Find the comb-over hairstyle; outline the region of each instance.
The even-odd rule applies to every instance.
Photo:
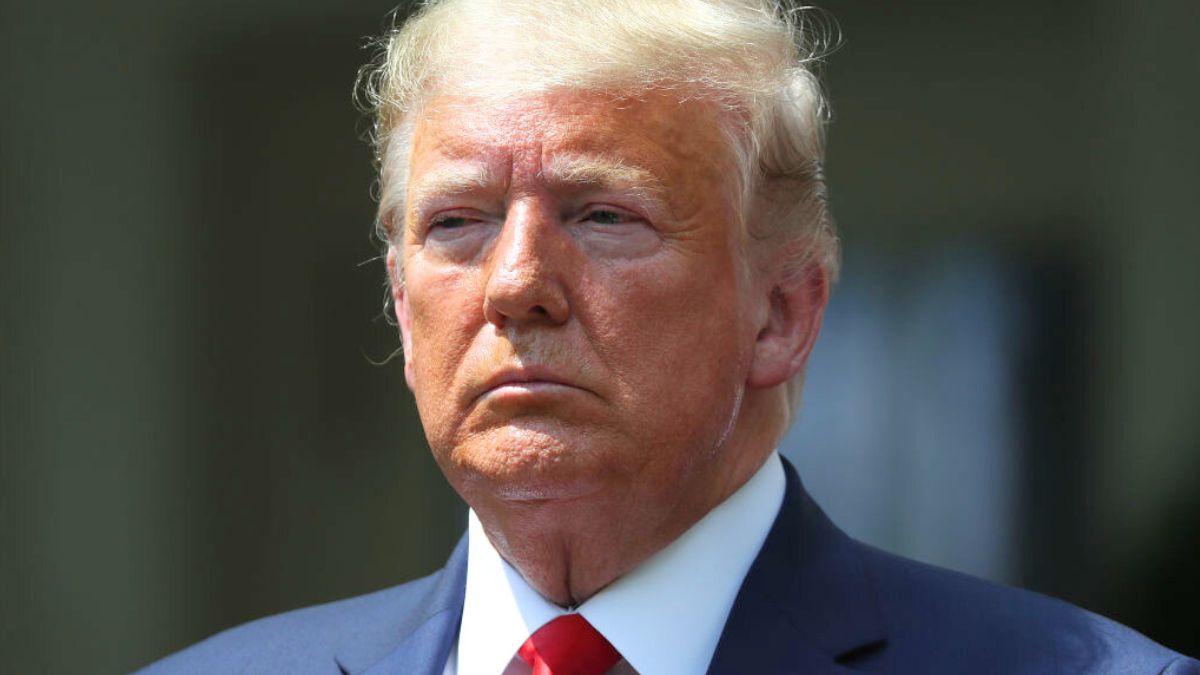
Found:
[[[785,251],[785,273],[799,283],[817,262],[832,281],[839,268],[838,244],[828,206],[823,170],[826,103],[814,69],[833,44],[829,25],[813,8],[793,8],[778,0],[426,0],[401,25],[388,31],[378,42],[378,53],[359,75],[359,100],[374,116],[373,140],[380,176],[377,232],[386,245],[400,232],[397,219],[403,219],[411,135],[416,116],[431,98],[445,93],[490,99],[576,90],[611,93],[615,99],[653,91],[677,93],[680,99],[706,100],[718,108],[738,171],[732,176],[744,233],[775,251]],[[790,396],[795,405],[799,391],[799,377]]]

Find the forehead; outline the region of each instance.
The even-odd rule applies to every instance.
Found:
[[[719,113],[712,104],[653,92],[634,98],[587,92],[561,92],[495,100],[460,96],[439,96],[430,101],[414,124],[410,159],[412,179],[438,165],[486,164],[491,171],[518,171],[522,166],[540,169],[566,156],[577,158],[576,163],[588,163],[588,158],[607,159],[610,164],[628,168],[630,177],[646,171],[658,181],[669,182],[718,179],[728,163],[729,149],[724,141]]]

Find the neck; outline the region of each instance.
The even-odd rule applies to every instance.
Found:
[[[469,500],[494,547],[542,596],[563,607],[576,607],[673,541],[740,488],[758,471],[775,447],[786,423],[787,407],[772,391],[747,392],[739,418],[728,438],[713,451],[698,454],[672,485],[628,484],[574,499],[516,500],[484,496]],[[690,489],[679,489],[684,482]]]

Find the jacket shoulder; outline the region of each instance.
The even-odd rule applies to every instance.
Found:
[[[335,658],[336,651],[345,643],[386,645],[394,642],[395,636],[409,633],[424,617],[424,605],[444,572],[440,572],[397,586],[364,595],[295,610],[255,620],[221,632],[152,664],[137,673],[147,675],[287,672],[292,673],[341,673]]]
[[[1175,653],[1127,627],[1068,603],[1033,592],[1013,588],[895,556],[860,543],[869,579],[875,584],[888,634],[887,659],[927,664],[923,672],[1022,673],[1098,673],[1200,675],[1200,663]]]

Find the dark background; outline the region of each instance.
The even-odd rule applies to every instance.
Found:
[[[0,8],[0,502],[0,667],[11,672],[122,672],[228,626],[261,615],[383,587],[436,569],[461,533],[465,512],[429,458],[398,361],[377,367],[397,346],[393,328],[381,319],[384,273],[371,237],[373,168],[350,92],[366,37],[379,33],[390,4],[325,0],[133,0],[121,3],[4,3]],[[1034,330],[1017,368],[1018,479],[1011,502],[1016,534],[1002,581],[1029,586],[1112,616],[1181,651],[1200,654],[1197,554],[1200,547],[1200,327],[1197,207],[1200,10],[1180,1],[835,2],[824,5],[838,18],[846,40],[826,71],[835,109],[828,168],[849,271],[861,260],[913,261],[964,243],[1018,269]]]

